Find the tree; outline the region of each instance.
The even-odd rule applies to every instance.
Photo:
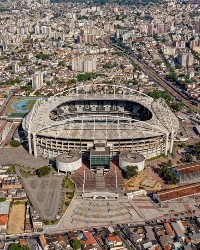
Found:
[[[27,246],[20,246],[20,244],[18,243],[14,243],[10,245],[8,249],[9,250],[28,250],[31,249]]]
[[[193,158],[191,154],[186,154],[185,161],[187,163],[188,163],[192,162]]]
[[[58,64],[58,66],[64,67],[65,65],[66,64],[62,61],[61,60]]]
[[[85,74],[80,74],[77,76],[77,80],[80,81],[85,81],[95,79],[97,76],[97,74],[93,73],[83,73]]]
[[[166,183],[170,184],[170,185],[174,184],[178,184],[179,183],[179,179],[178,178],[173,171],[171,167],[172,167],[172,162],[170,161],[167,162],[162,164],[160,170],[160,175]]]
[[[182,110],[183,106],[183,103],[181,102],[175,102],[172,104],[172,108],[176,111],[178,111]]]
[[[44,167],[40,167],[40,168],[36,170],[36,172],[39,178],[40,177],[47,175],[51,172],[51,167],[47,166],[42,166]]]
[[[193,150],[194,154],[199,161],[200,159],[200,142],[198,142],[198,143],[194,145],[194,149]]]
[[[80,240],[74,239],[72,242],[72,248],[76,250],[80,249],[81,248],[81,244]]]
[[[22,144],[17,140],[14,140],[10,143],[11,147],[18,147]]]
[[[31,85],[26,85],[24,86],[23,86],[20,88],[26,91],[31,91],[32,87]]]
[[[167,103],[168,105],[172,100],[173,102],[173,97],[171,95],[164,91],[159,90],[155,90],[155,91],[148,93],[149,96],[156,100],[157,99],[161,98],[165,99],[165,100]]]
[[[46,54],[42,53],[44,52],[39,52],[36,56],[37,59],[46,60],[50,59],[50,55]]]
[[[129,179],[135,176],[137,176],[138,172],[138,167],[137,166],[133,166],[130,165],[126,166],[126,171],[125,175],[127,179]]]

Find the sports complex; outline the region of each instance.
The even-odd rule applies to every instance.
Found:
[[[87,155],[96,144],[103,144],[110,149],[110,155],[116,155],[124,150],[128,150],[132,152],[142,154],[146,159],[154,157],[158,155],[172,153],[174,139],[179,128],[179,123],[177,119],[163,99],[154,100],[147,95],[126,87],[116,85],[100,84],[90,84],[69,89],[59,95],[52,97],[47,100],[41,99],[37,100],[32,110],[26,116],[23,120],[23,129],[27,132],[29,147],[29,153],[47,158],[54,158],[61,154],[69,152],[71,150],[78,149],[83,155]]]

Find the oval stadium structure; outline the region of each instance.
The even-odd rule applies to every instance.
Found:
[[[46,158],[53,158],[63,153],[68,152],[73,149],[79,149],[83,154],[87,154],[96,143],[103,143],[110,148],[111,154],[115,155],[125,149],[130,150],[144,155],[146,159],[162,154],[167,155],[168,151],[172,153],[174,139],[179,128],[179,121],[162,98],[155,101],[149,96],[129,88],[115,85],[99,84],[90,84],[69,89],[58,96],[51,97],[46,101],[42,99],[38,99],[32,110],[23,120],[23,128],[28,133],[29,151],[36,156],[42,156]]]

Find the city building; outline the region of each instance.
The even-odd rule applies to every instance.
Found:
[[[95,72],[96,70],[96,58],[95,56],[93,57],[89,57],[77,58],[73,58],[72,61],[72,70],[78,72]]]
[[[179,53],[177,57],[177,60],[180,65],[184,67],[191,67],[193,65],[194,57],[192,53]]]
[[[44,85],[43,78],[43,72],[39,71],[36,71],[33,76],[32,79],[32,87],[34,90],[38,90],[39,89]]]
[[[10,201],[3,201],[5,202],[0,202],[0,233],[6,233],[7,229],[8,217],[9,217],[10,205]]]

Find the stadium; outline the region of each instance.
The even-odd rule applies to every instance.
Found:
[[[129,150],[132,152],[142,154],[146,159],[154,157],[158,155],[172,153],[174,139],[179,128],[179,121],[169,108],[163,99],[154,100],[147,95],[126,87],[106,84],[88,84],[69,89],[62,93],[47,100],[38,99],[33,108],[26,116],[23,120],[23,127],[27,134],[30,154],[37,156],[42,156],[49,159],[54,158],[61,154],[69,152],[70,150],[79,149],[83,155],[87,155],[90,151],[98,142],[110,148],[110,155],[117,155],[124,150]]]

